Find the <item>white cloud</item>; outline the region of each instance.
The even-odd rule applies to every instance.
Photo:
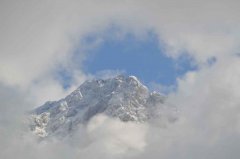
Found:
[[[100,145],[105,148],[104,152],[105,151],[111,154],[125,154],[130,153],[136,151],[142,151],[146,145],[145,141],[145,137],[147,130],[147,129],[146,125],[138,123],[131,123],[133,122],[124,123],[118,120],[114,119],[109,119],[108,117],[100,115],[92,119],[88,126],[88,132],[90,136],[90,138],[96,142],[100,142],[98,146],[99,147]]]
[[[11,84],[15,84],[22,85],[27,84],[47,72],[51,72],[59,61],[61,64],[71,53],[71,49],[78,44],[78,39],[89,32],[95,32],[100,31],[112,23],[116,23],[126,30],[138,33],[140,33],[145,29],[152,29],[159,34],[160,38],[168,45],[170,49],[169,54],[180,54],[172,50],[187,50],[201,61],[212,56],[219,56],[236,50],[239,46],[239,23],[238,1],[207,1],[195,2],[186,0],[182,1],[169,2],[163,1],[146,1],[142,0],[138,1],[125,1],[121,2],[105,0],[100,3],[97,1],[62,1],[60,4],[55,1],[25,1],[17,2],[2,1],[1,10],[1,65],[1,81]]]
[[[24,0],[22,1],[0,1],[0,18],[1,22],[0,29],[0,114],[0,158],[52,158],[74,158],[78,157],[91,158],[101,157],[106,158],[164,158],[169,159],[180,158],[202,158],[213,159],[238,158],[239,154],[240,112],[240,88],[239,84],[240,78],[240,59],[233,54],[239,53],[240,35],[239,0],[231,0],[195,1],[191,0],[169,1],[154,0],[150,1],[144,0],[114,1],[106,0],[100,1],[96,0],[84,1],[32,1]],[[72,60],[74,49],[87,47],[80,41],[89,33],[105,33],[110,24],[115,24],[121,28],[121,32],[113,38],[119,38],[127,32],[131,32],[141,38],[150,30],[155,32],[159,37],[160,41],[165,44],[169,56],[176,57],[187,51],[200,66],[200,70],[190,72],[183,78],[178,80],[178,90],[170,96],[169,100],[179,106],[181,110],[181,116],[178,122],[164,129],[153,125],[125,123],[99,116],[92,120],[86,129],[80,131],[75,142],[62,141],[37,142],[33,136],[24,133],[26,128],[21,121],[24,112],[47,100],[62,97],[80,83],[91,76],[76,67]],[[68,90],[64,90],[62,84],[56,77],[56,72],[60,66],[70,72],[73,77],[72,85]],[[217,61],[213,66],[205,66],[206,60],[212,57],[216,57]],[[86,52],[80,49],[79,64],[85,59]]]

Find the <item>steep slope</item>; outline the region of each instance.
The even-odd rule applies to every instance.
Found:
[[[41,137],[44,137],[54,135],[62,135],[64,136],[70,133],[77,128],[80,123],[84,124],[97,114],[102,113],[108,116],[118,118],[125,122],[129,121],[142,122],[146,121],[150,119],[167,115],[168,120],[176,120],[176,108],[165,104],[165,97],[155,92],[150,92],[147,87],[142,84],[136,77],[132,76],[127,77],[122,75],[113,78],[102,80],[102,79],[87,81],[65,98],[58,101],[51,102],[47,102],[42,106],[34,110],[32,114],[32,121],[31,128],[34,133]]]

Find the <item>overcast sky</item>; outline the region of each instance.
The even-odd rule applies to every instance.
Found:
[[[0,7],[0,149],[1,147],[0,158],[23,158],[93,158],[128,158],[199,159],[224,159],[228,158],[235,159],[239,158],[240,130],[240,57],[240,1],[236,0],[175,0],[171,1],[163,0],[77,0],[46,1],[28,0],[17,1],[0,0]],[[170,102],[178,106],[181,112],[181,118],[173,125],[163,128],[149,124],[124,123],[102,116],[98,116],[89,123],[88,127],[80,132],[80,136],[76,137],[77,142],[73,145],[65,142],[37,143],[31,135],[24,133],[25,127],[22,122],[24,113],[49,100],[56,100],[62,98],[86,80],[96,77],[109,77],[120,73],[132,74],[137,76],[152,89],[158,90],[168,94]],[[81,137],[90,137],[91,143],[82,143]],[[119,125],[118,129],[113,125]]]

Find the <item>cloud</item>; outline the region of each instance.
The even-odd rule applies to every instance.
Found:
[[[145,125],[143,124],[131,123],[133,122],[124,123],[118,120],[113,119],[109,119],[108,117],[100,115],[91,120],[91,121],[88,126],[88,133],[89,133],[92,140],[99,140],[101,144],[107,151],[108,152],[115,154],[125,154],[132,151],[140,151],[144,149],[145,145],[146,144],[144,139],[147,129]]]
[[[207,67],[198,71],[189,73],[177,82],[179,86],[177,91],[169,96],[169,101],[177,105],[181,111],[179,118],[174,124],[167,125],[167,127],[162,127],[153,123],[126,123],[100,115],[91,120],[87,126],[81,126],[79,130],[72,138],[59,140],[55,139],[39,142],[32,135],[25,132],[25,129],[18,129],[22,125],[15,122],[16,112],[21,112],[26,109],[22,107],[15,107],[15,105],[26,105],[20,100],[24,99],[21,95],[9,88],[1,88],[5,94],[2,98],[8,105],[8,107],[3,106],[1,112],[1,130],[1,158],[15,158],[16,154],[20,158],[49,158],[70,158],[83,157],[89,159],[98,157],[109,158],[164,158],[168,159],[181,158],[179,159],[191,158],[224,159],[228,157],[235,159],[240,155],[238,150],[239,144],[240,123],[239,122],[239,107],[240,101],[238,97],[240,93],[238,85],[240,70],[238,66],[240,61],[237,57],[232,57],[219,62],[208,68]],[[8,103],[13,94],[16,102]],[[6,110],[8,108],[15,108],[14,113]],[[6,124],[6,119],[11,121],[12,124]]]
[[[187,0],[171,2],[153,0],[150,4],[147,0],[134,1],[125,1],[121,2],[113,1],[102,1],[101,4],[97,1],[62,1],[60,4],[55,1],[29,1],[16,2],[2,1],[1,10],[1,65],[1,80],[9,84],[25,85],[33,80],[46,75],[46,74],[55,70],[57,64],[66,62],[71,54],[72,49],[78,45],[81,38],[88,33],[93,32],[100,32],[111,24],[116,23],[122,30],[134,32],[137,34],[151,29],[155,31],[167,46],[169,55],[174,56],[182,53],[185,49],[198,60],[203,61],[213,56],[221,56],[225,54],[234,53],[239,47],[239,36],[238,31],[239,26],[238,1],[202,1],[197,3]]]
[[[119,1],[107,0],[100,1],[96,0],[84,1],[32,1],[24,0],[19,2],[5,1],[0,1],[0,17],[1,21],[0,30],[0,127],[0,158],[60,158],[128,158],[162,158],[169,159],[182,158],[186,159],[195,158],[217,159],[236,158],[240,155],[238,150],[239,146],[240,120],[239,114],[240,108],[240,89],[239,85],[240,77],[240,60],[238,56],[240,40],[239,1],[235,0],[191,1],[193,0],[168,1],[154,0],[150,1],[144,0]],[[111,25],[117,25],[121,31],[112,38],[119,38],[130,32],[142,39],[149,30],[157,34],[160,43],[164,43],[166,54],[175,59],[184,53],[192,56],[200,70],[189,72],[183,77],[178,80],[178,86],[174,93],[170,94],[168,101],[178,106],[181,111],[181,116],[177,122],[164,128],[158,126],[153,123],[145,124],[125,123],[99,115],[85,127],[83,126],[73,138],[60,141],[54,139],[50,141],[39,142],[35,137],[28,133],[24,118],[25,112],[47,100],[54,100],[62,97],[86,79],[93,77],[73,63],[74,52],[79,49],[77,62],[81,63],[89,52],[84,50],[87,46],[81,40],[91,33],[99,33],[100,39]],[[71,86],[66,90],[56,75],[60,68],[69,72],[73,78]],[[210,66],[206,63],[210,58],[215,58],[216,62]],[[110,76],[116,72],[107,72],[98,76]]]
[[[239,112],[240,99],[238,98],[240,94],[238,84],[240,70],[239,69],[240,59],[236,57],[233,57],[220,61],[212,67],[203,69],[199,72],[193,72],[186,75],[184,79],[179,79],[179,90],[169,99],[180,105],[182,116],[185,121],[184,127],[179,127],[179,131],[182,133],[186,133],[183,138],[177,135],[177,140],[179,140],[173,144],[182,145],[181,152],[177,152],[176,156],[181,155],[177,158],[226,158],[227,156],[231,156],[231,158],[236,158],[240,155],[235,147],[239,146]],[[173,152],[171,148],[169,153]],[[174,133],[175,135],[179,133]]]

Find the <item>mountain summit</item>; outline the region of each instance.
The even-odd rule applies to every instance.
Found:
[[[31,130],[40,137],[44,137],[54,135],[66,135],[77,128],[79,124],[85,124],[93,117],[98,114],[102,113],[110,117],[118,118],[124,122],[132,121],[139,122],[143,122],[158,117],[167,117],[167,120],[171,121],[176,119],[176,108],[165,103],[165,97],[157,92],[150,92],[147,87],[142,84],[135,76],[126,76],[120,75],[116,77],[107,79],[98,79],[90,80],[85,82],[68,96],[58,101],[48,102],[34,110],[33,109],[32,116]]]

